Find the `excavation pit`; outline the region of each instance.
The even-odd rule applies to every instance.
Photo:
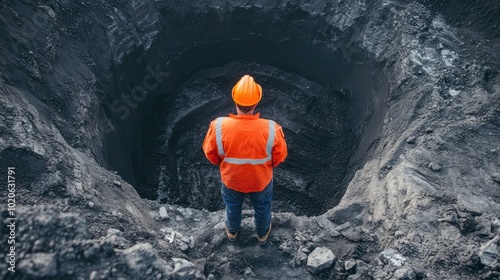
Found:
[[[143,153],[135,167],[138,171],[139,191],[144,197],[150,195],[140,190],[155,190],[155,186],[159,186],[148,199],[156,199],[158,195],[160,200],[192,207],[216,210],[222,207],[219,192],[221,183],[218,168],[209,164],[200,148],[210,121],[219,116],[224,116],[235,111],[230,95],[231,84],[245,73],[251,73],[264,88],[264,97],[257,109],[262,117],[273,119],[283,126],[290,154],[288,158],[275,172],[274,180],[275,190],[275,210],[307,214],[316,213],[317,205],[323,205],[325,197],[334,197],[338,192],[346,173],[356,140],[345,110],[345,101],[338,89],[322,86],[294,74],[288,73],[273,67],[260,64],[239,61],[217,68],[208,69],[197,73],[179,87],[173,97],[152,103],[144,118],[145,122],[152,123],[143,128],[141,152]]]
[[[381,129],[385,112],[386,80],[380,66],[369,58],[368,54],[353,43],[356,33],[355,28],[342,31],[326,27],[322,31],[341,34],[336,45],[307,31],[325,23],[324,18],[303,14],[304,20],[277,23],[275,30],[266,28],[270,19],[251,8],[246,10],[234,9],[231,16],[216,17],[209,11],[186,15],[172,14],[173,21],[166,25],[147,50],[141,49],[122,57],[115,70],[115,98],[122,101],[114,104],[109,110],[114,117],[116,130],[108,134],[109,165],[132,184],[143,198],[211,211],[223,209],[220,193],[220,175],[217,167],[209,164],[202,151],[201,145],[211,119],[236,112],[230,96],[231,88],[242,75],[251,74],[264,88],[263,99],[257,109],[263,118],[273,119],[283,126],[289,149],[289,158],[275,170],[274,182],[275,188],[274,211],[294,213],[298,215],[318,215],[339,203],[351,178],[371,154]],[[201,29],[189,23],[194,16],[203,24]],[[279,11],[296,17],[301,9]],[[242,24],[249,25],[250,18],[254,24],[243,33],[239,33]]]

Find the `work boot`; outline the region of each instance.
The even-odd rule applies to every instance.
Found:
[[[264,245],[266,244],[269,238],[271,230],[272,223],[271,223],[267,232],[264,236],[257,236],[259,245],[263,246]]]
[[[227,237],[229,240],[229,241],[233,242],[237,240],[237,238],[239,231],[235,232],[236,233],[231,233],[227,227],[226,225],[226,231]]]

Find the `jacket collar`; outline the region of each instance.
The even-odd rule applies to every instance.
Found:
[[[260,112],[253,115],[241,115],[229,114],[229,117],[239,119],[258,119],[260,117],[260,113]]]

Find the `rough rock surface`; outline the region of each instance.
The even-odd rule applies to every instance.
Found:
[[[315,249],[314,250],[314,251],[310,253],[307,259],[307,266],[310,272],[314,274],[316,274],[327,268],[331,267],[334,262],[336,257],[335,256],[330,249],[323,247],[319,247]]]
[[[5,256],[12,251],[4,236],[15,235],[15,273],[9,272],[10,263],[0,261],[0,279],[155,279],[182,278],[235,279],[243,278],[272,279],[283,277],[301,279],[449,279],[499,279],[498,261],[500,144],[499,5],[496,1],[291,1],[287,0],[265,1],[107,1],[23,1],[0,1],[0,155],[0,182],[14,184],[7,191],[16,195],[15,209],[10,211],[5,191],[0,209],[2,215],[0,253]],[[252,212],[244,210],[242,234],[234,244],[224,238],[223,211],[176,200],[176,195],[156,202],[158,190],[167,190],[170,182],[191,182],[218,208],[218,177],[205,178],[182,168],[209,169],[203,158],[191,165],[173,164],[187,159],[180,151],[199,149],[199,142],[182,148],[183,141],[214,117],[229,113],[215,95],[203,108],[211,110],[202,123],[191,121],[199,119],[196,100],[176,99],[184,89],[185,97],[210,91],[226,94],[239,72],[261,66],[263,76],[277,91],[298,93],[311,84],[317,92],[310,92],[309,107],[280,104],[280,110],[299,110],[303,116],[308,108],[322,108],[325,99],[313,99],[314,95],[334,94],[340,97],[355,147],[346,166],[333,164],[346,159],[327,153],[330,159],[317,165],[318,182],[307,176],[291,176],[282,168],[283,188],[277,201],[300,201],[307,189],[325,185],[324,178],[333,178],[335,188],[305,199],[314,209],[298,205],[273,215],[273,233],[265,247],[256,244]],[[315,276],[308,272],[306,259],[318,247],[328,247],[339,260]],[[186,115],[179,114],[174,133],[148,126],[165,122],[153,105],[170,104],[166,112],[188,100]],[[301,166],[292,156],[311,152],[312,158],[324,155],[312,146],[310,150],[290,150],[289,166]],[[169,150],[150,149],[157,157],[142,154],[146,138]],[[139,186],[144,174],[158,178],[159,185]],[[289,122],[286,133],[299,135],[308,131]],[[177,192],[189,197],[193,188],[176,184]],[[345,177],[326,173],[345,166]],[[152,158],[171,163],[171,170],[161,170],[162,163]],[[269,103],[262,110],[279,115]],[[15,229],[9,229],[13,217],[17,218]],[[300,76],[299,85],[287,80]],[[8,167],[15,167],[15,173],[8,177]],[[200,77],[201,85],[190,77]],[[328,124],[315,123],[320,129]]]
[[[483,265],[491,267],[495,267],[498,263],[498,261],[500,257],[500,253],[499,246],[500,236],[496,235],[498,236],[496,237],[482,246],[479,254],[481,261]]]

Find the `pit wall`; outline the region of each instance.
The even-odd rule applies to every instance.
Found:
[[[500,212],[500,204],[498,200],[498,184],[492,179],[499,166],[497,125],[493,119],[498,113],[499,92],[491,89],[490,80],[483,75],[489,71],[487,66],[474,63],[469,53],[459,49],[467,42],[465,37],[459,38],[440,15],[435,15],[419,4],[414,3],[404,6],[380,5],[378,16],[371,17],[363,36],[363,45],[372,50],[376,59],[388,59],[385,70],[389,83],[388,106],[380,141],[371,159],[354,176],[340,204],[326,213],[325,217],[338,224],[349,222],[366,236],[374,235],[383,247],[403,251],[406,246],[415,246],[418,257],[412,260],[413,265],[426,271],[429,266],[437,270],[436,274],[425,276],[433,278],[461,275],[460,268],[474,270],[483,265],[477,256],[482,255],[481,247],[499,232],[494,224]],[[381,47],[386,39],[395,43],[389,48]],[[469,222],[478,225],[468,229],[465,224]]]
[[[115,85],[110,98],[116,102],[110,108],[117,133],[109,134],[109,150],[107,162],[115,164],[112,168],[118,171],[122,177],[133,184],[137,181],[130,166],[132,153],[138,138],[141,120],[141,110],[149,98],[171,95],[178,86],[198,70],[223,65],[232,61],[242,59],[273,65],[287,71],[297,73],[317,83],[346,89],[349,100],[347,109],[356,135],[361,144],[351,162],[351,170],[363,164],[368,150],[374,148],[374,141],[380,132],[384,114],[387,91],[387,81],[380,63],[372,61],[369,54],[360,43],[360,35],[369,5],[359,4],[352,14],[344,14],[344,5],[331,5],[293,4],[288,2],[259,4],[237,3],[219,5],[211,3],[176,5],[166,2],[155,8],[147,3],[132,8],[149,17],[134,20],[139,24],[158,27],[147,32],[155,35],[153,40],[144,42],[143,46],[135,47],[130,42],[133,38],[142,37],[153,38],[142,34],[135,35],[129,31],[113,32],[113,34],[124,34],[131,37],[112,37]],[[145,93],[141,90],[147,87],[144,78],[149,78],[152,90]],[[121,101],[121,97],[132,100],[131,104]],[[123,145],[114,144],[127,139]]]

